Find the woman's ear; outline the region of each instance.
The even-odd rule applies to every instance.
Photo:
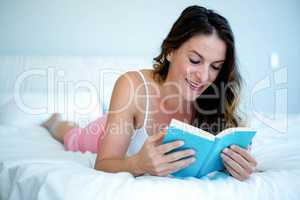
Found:
[[[171,51],[171,52],[167,54],[166,59],[170,62],[172,62],[173,55],[173,51]]]

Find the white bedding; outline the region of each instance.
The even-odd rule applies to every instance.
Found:
[[[134,178],[130,173],[122,172],[113,174],[94,170],[93,166],[96,155],[88,152],[83,154],[78,152],[70,152],[64,151],[63,146],[52,138],[46,130],[38,126],[28,127],[20,127],[8,125],[0,125],[0,200],[47,199],[51,200],[68,199],[102,200],[109,199],[191,199],[204,200],[219,199],[258,199],[267,200],[300,199],[300,118],[296,117],[290,122],[288,134],[280,134],[271,129],[260,127],[258,133],[253,142],[252,153],[258,162],[257,170],[248,180],[241,182],[225,174],[219,173],[212,177],[205,177],[201,179],[189,178],[183,180],[170,177],[143,176]]]

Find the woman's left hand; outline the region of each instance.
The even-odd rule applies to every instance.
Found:
[[[224,165],[226,169],[232,176],[241,181],[245,180],[250,177],[250,176],[253,172],[257,164],[256,160],[251,156],[249,151],[247,149],[239,148],[241,147],[235,145],[231,145],[230,148],[225,148],[221,153],[221,157],[223,161]]]

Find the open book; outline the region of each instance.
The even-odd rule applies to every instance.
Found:
[[[211,172],[223,169],[224,167],[223,163],[220,156],[221,151],[225,148],[230,146],[230,145],[234,144],[240,147],[245,148],[250,144],[256,132],[250,128],[242,127],[229,128],[224,130],[218,134],[216,136],[206,131],[175,119],[172,119],[167,129],[163,139],[162,144],[163,144],[178,140],[184,140],[184,145],[177,148],[167,153],[167,154],[172,153],[176,151],[187,149],[193,149],[197,152],[194,156],[196,160],[184,168],[171,174],[176,177],[186,177],[190,176],[199,178],[210,173]]]

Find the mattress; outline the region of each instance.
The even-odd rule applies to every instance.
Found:
[[[53,139],[46,129],[36,125],[26,126],[21,126],[4,124],[0,125],[0,200],[51,199],[51,200],[74,199],[96,200],[111,199],[157,199],[191,199],[203,199],[207,200],[218,199],[235,199],[252,200],[256,199],[271,200],[295,200],[300,199],[300,126],[300,116],[290,116],[288,130],[284,133],[280,133],[268,126],[254,125],[258,132],[253,142],[251,153],[258,162],[258,166],[250,178],[242,182],[226,174],[219,172],[199,179],[191,177],[180,179],[172,177],[161,177],[148,175],[136,177],[126,172],[110,173],[93,169],[96,154],[65,151],[62,144]]]

